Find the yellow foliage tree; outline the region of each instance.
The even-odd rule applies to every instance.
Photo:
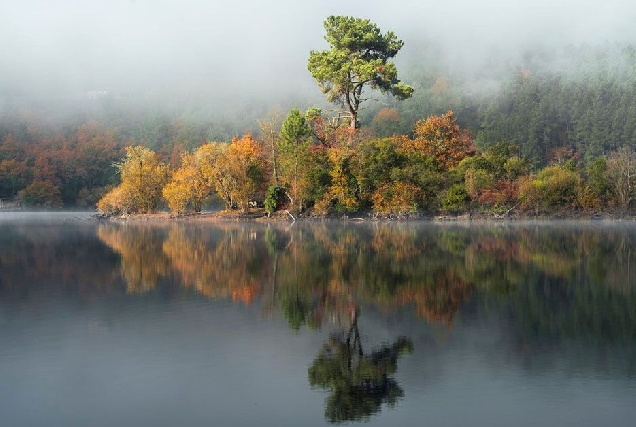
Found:
[[[170,182],[163,189],[163,196],[166,200],[171,211],[178,214],[189,212],[201,212],[205,200],[209,195],[212,190],[208,182],[205,178],[197,155],[190,153],[183,153],[181,160],[181,166],[173,172]]]
[[[356,211],[359,207],[359,201],[356,194],[357,188],[357,184],[356,179],[351,169],[351,164],[355,151],[350,147],[346,146],[328,148],[327,154],[332,167],[329,172],[331,183],[323,197],[316,205],[317,212],[327,213],[333,205],[339,211],[347,211],[351,212]]]
[[[163,188],[169,178],[168,167],[162,163],[154,152],[143,146],[127,146],[126,151],[126,158],[117,165],[121,176],[121,184],[103,197],[97,204],[98,209],[103,212],[111,214],[124,213],[147,213],[155,211],[161,199]]]
[[[249,211],[249,202],[262,191],[265,183],[264,177],[265,161],[261,144],[254,139],[248,134],[240,138],[234,138],[231,144],[219,143],[208,143],[200,147],[195,154],[199,160],[202,173],[204,178],[225,204],[227,209],[233,209],[237,208],[244,212]]]
[[[373,207],[375,211],[381,214],[398,213],[396,214],[411,212],[417,209],[417,202],[421,195],[421,189],[412,183],[402,180],[398,180],[393,182],[383,184],[374,191],[371,197],[373,203]]]
[[[229,144],[221,142],[209,142],[199,147],[195,152],[203,178],[209,187],[214,190],[217,195],[224,203],[227,209],[231,209],[234,205],[230,192],[230,188],[234,185],[233,178],[228,174],[226,161]]]

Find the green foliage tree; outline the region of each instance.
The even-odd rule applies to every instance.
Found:
[[[380,347],[365,355],[362,346],[356,320],[347,334],[331,336],[309,368],[308,375],[311,386],[330,390],[331,394],[326,400],[325,417],[331,423],[366,420],[372,415],[380,411],[383,404],[393,408],[404,392],[392,375],[396,373],[398,360],[402,355],[411,353],[413,349],[412,341],[405,337],[398,338],[393,344]]]
[[[267,190],[265,197],[264,203],[264,207],[269,216],[276,211],[283,201],[285,192],[284,188],[274,185],[270,185]]]
[[[612,186],[609,179],[608,172],[608,164],[606,157],[599,157],[590,164],[587,169],[587,182],[580,188],[579,201],[582,207],[589,209],[598,209],[607,206],[610,202],[613,195]]]
[[[302,211],[309,195],[311,183],[309,179],[312,158],[311,145],[312,131],[305,118],[297,108],[293,108],[288,115],[282,125],[277,142],[280,183],[285,187],[287,195],[293,208]]]
[[[308,63],[308,69],[329,101],[346,108],[350,118],[350,127],[354,129],[358,128],[358,113],[361,103],[365,100],[363,96],[365,87],[393,95],[399,99],[406,99],[412,96],[414,89],[398,79],[396,66],[390,59],[397,55],[404,43],[392,31],[382,34],[378,26],[367,19],[343,16],[330,16],[324,21],[325,39],[330,44],[330,50],[311,51]]]
[[[17,198],[22,204],[31,207],[60,208],[63,204],[59,189],[49,181],[35,181],[18,192]]]
[[[581,182],[581,178],[578,172],[569,170],[566,166],[553,165],[545,168],[538,173],[534,179],[526,180],[521,186],[519,196],[524,206],[534,208],[537,212],[540,208],[549,211],[564,209],[569,209],[577,207],[578,202],[577,198],[579,186]]]
[[[422,189],[413,181],[413,177],[404,172],[409,162],[408,156],[399,149],[400,141],[396,137],[363,141],[357,148],[357,156],[355,166],[355,173],[358,184],[360,200],[363,205],[371,205],[374,211],[381,214],[399,213],[410,212],[417,208],[421,202]]]
[[[464,211],[467,207],[470,197],[466,190],[465,186],[462,184],[455,184],[449,188],[444,197],[441,205],[442,209],[451,213],[458,213]]]

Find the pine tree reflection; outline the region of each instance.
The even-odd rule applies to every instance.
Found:
[[[408,338],[400,337],[392,345],[385,345],[366,354],[362,347],[358,325],[359,308],[352,305],[350,308],[351,324],[347,331],[331,335],[314,360],[308,370],[308,375],[310,386],[331,391],[325,402],[325,418],[332,423],[365,420],[380,411],[383,404],[393,408],[404,394],[403,390],[392,376],[396,373],[398,358],[404,354],[412,352],[413,348],[412,342]]]

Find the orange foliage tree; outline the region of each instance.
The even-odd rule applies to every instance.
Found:
[[[461,129],[457,124],[453,116],[453,111],[449,110],[446,114],[435,116],[431,116],[424,120],[420,120],[416,123],[414,131],[414,138],[405,144],[411,145],[411,150],[417,150],[422,152],[426,155],[434,158],[442,169],[450,169],[458,165],[461,160],[467,157],[474,155],[475,151],[474,141],[469,131]]]

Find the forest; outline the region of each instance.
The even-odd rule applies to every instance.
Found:
[[[300,108],[273,100],[271,104],[250,105],[215,116],[195,107],[143,108],[134,98],[109,96],[60,103],[59,108],[48,108],[33,101],[5,96],[0,104],[0,199],[31,208],[96,208],[107,214],[147,213],[165,209],[179,215],[220,208],[245,213],[257,207],[270,214],[283,210],[298,216],[359,213],[380,216],[478,213],[508,215],[518,212],[533,215],[580,212],[630,212],[636,192],[636,49],[630,45],[571,46],[551,51],[529,50],[517,60],[493,64],[490,70],[458,71],[437,64],[433,55],[401,67],[409,87],[397,79],[397,68],[385,60],[397,54],[402,44],[391,31],[382,39],[391,55],[375,58],[383,61],[364,82],[349,93],[333,92],[344,85],[324,73],[323,63],[333,51],[311,52],[309,69],[328,101],[346,108],[334,110],[322,101]],[[366,98],[371,90],[379,92],[375,99]],[[334,21],[332,31],[341,30]],[[329,21],[325,21],[329,41]]]

